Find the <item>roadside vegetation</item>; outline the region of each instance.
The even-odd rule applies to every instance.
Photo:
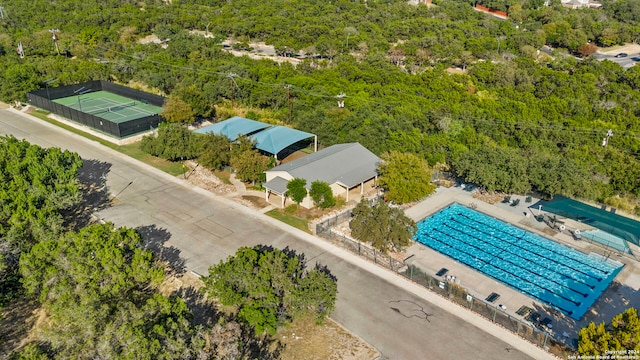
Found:
[[[135,229],[114,227],[112,223],[94,223],[88,218],[96,209],[109,205],[109,193],[99,190],[104,185],[97,169],[102,165],[90,160],[82,161],[77,154],[55,148],[46,149],[11,137],[0,137],[0,201],[3,205],[0,217],[0,308],[37,308],[41,315],[36,330],[20,329],[25,339],[3,338],[10,333],[14,337],[19,324],[3,324],[0,353],[26,359],[91,359],[95,358],[178,359],[276,359],[285,346],[273,337],[277,329],[309,316],[321,323],[334,308],[337,288],[336,281],[327,268],[318,264],[312,269],[305,269],[304,255],[268,247],[239,250],[235,264],[241,263],[245,273],[229,272],[224,269],[236,270],[232,259],[213,268],[206,281],[208,301],[206,295],[184,288],[172,294],[162,293],[161,287],[168,275],[180,276],[185,270],[179,261],[168,261],[150,250],[159,244],[144,242],[141,234],[152,232],[152,228]],[[234,281],[253,285],[247,290],[254,298],[229,291],[236,288]],[[265,286],[259,280],[274,286],[267,302],[260,295]],[[229,312],[227,306],[236,306],[237,312]],[[266,276],[255,277],[256,272]]]

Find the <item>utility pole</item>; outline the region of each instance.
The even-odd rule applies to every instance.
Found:
[[[56,34],[57,33],[61,31],[58,29],[50,29],[49,32],[52,33],[52,41],[54,42],[57,52],[58,55],[60,55],[60,52],[58,42],[58,38]]]
[[[338,100],[337,102],[338,104],[338,108],[344,108],[344,102],[345,104],[344,98],[348,96],[344,93],[341,93],[335,96]]]
[[[290,93],[291,85],[288,84],[284,86],[287,90],[287,96],[288,114],[288,120],[290,124],[291,122],[291,112],[292,114],[291,108]]]
[[[234,77],[236,77],[238,75],[234,73],[230,73],[226,76],[231,80],[230,83],[231,97],[232,107],[235,107],[235,97],[234,88],[235,82]]]
[[[608,145],[609,140],[613,135],[612,129],[609,129],[607,132],[606,137],[603,139],[602,146],[605,147]]]

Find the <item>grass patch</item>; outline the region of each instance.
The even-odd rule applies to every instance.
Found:
[[[230,172],[229,172],[225,170],[215,170],[214,169],[213,174],[225,184],[228,185],[232,185],[232,183],[230,180],[230,176],[231,176]]]
[[[246,189],[249,190],[261,191],[265,191],[265,189],[260,182],[260,185],[254,185],[246,186]]]
[[[98,142],[102,145],[122,153],[137,160],[141,161],[158,169],[175,176],[183,174],[182,162],[172,162],[167,160],[161,159],[146,153],[140,149],[140,143],[138,142],[126,145],[118,145],[91,134],[48,117],[49,112],[40,110],[29,110],[29,114],[58,127],[62,128],[68,131],[84,137],[90,140]]]
[[[275,219],[285,223],[291,226],[306,232],[311,233],[308,227],[308,220],[297,217],[292,214],[286,213],[281,209],[275,209],[267,212],[265,214]]]

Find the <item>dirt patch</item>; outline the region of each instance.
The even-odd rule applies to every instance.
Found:
[[[286,157],[287,158],[282,159],[281,164],[283,164],[294,161],[307,155],[309,155],[308,154],[301,151],[296,151]]]
[[[0,109],[5,109],[10,107],[9,104],[7,104],[3,102],[0,101]]]
[[[348,360],[367,359],[367,360],[376,358],[379,354],[376,350],[361,339],[354,336],[336,323],[329,319],[319,326],[314,323],[313,319],[305,318],[296,321],[288,327],[280,330],[277,335],[277,339],[286,345],[284,350],[279,358],[283,360],[292,360],[303,359],[312,360],[343,359]]]
[[[232,185],[226,184],[221,180],[212,172],[204,167],[197,164],[193,161],[185,161],[185,165],[190,169],[186,174],[187,181],[203,189],[218,195],[225,195],[230,194],[236,191],[235,187]],[[182,175],[178,176],[182,178],[186,178]]]
[[[477,191],[473,193],[472,197],[483,201],[490,204],[494,204],[503,201],[507,195],[503,193],[491,192]]]
[[[452,67],[445,69],[445,71],[450,74],[466,74],[466,69],[462,69],[456,67]]]
[[[626,44],[622,46],[618,46],[607,48],[602,48],[598,51],[602,54],[609,55],[616,55],[619,53],[640,53],[640,44]]]
[[[247,204],[248,202],[248,207],[252,208],[253,209],[262,209],[270,205],[263,197],[254,196],[250,195],[243,195],[241,197],[243,204]]]
[[[35,333],[36,325],[42,323],[46,317],[44,310],[40,308],[36,302],[29,301],[22,299],[16,301],[5,307],[0,315],[0,344],[0,358],[17,350],[35,339]]]

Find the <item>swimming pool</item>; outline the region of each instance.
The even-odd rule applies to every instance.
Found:
[[[418,223],[418,229],[415,240],[495,279],[545,304],[549,305],[578,320],[584,315],[622,268],[622,264],[594,254],[588,255],[496,219],[458,204],[454,203]]]

